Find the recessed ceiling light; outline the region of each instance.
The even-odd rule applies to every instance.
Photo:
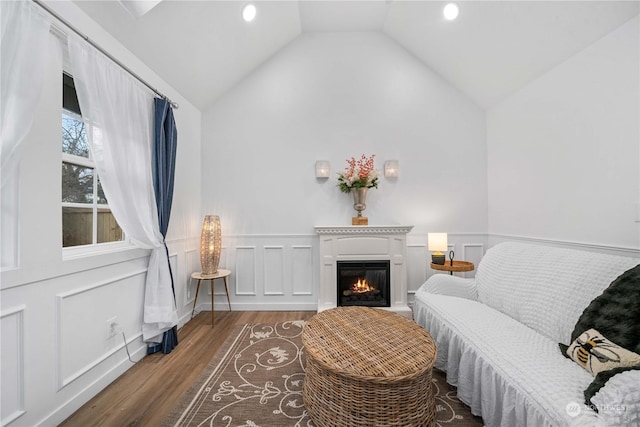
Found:
[[[247,22],[250,22],[254,20],[256,16],[256,12],[257,12],[255,5],[251,3],[247,3],[243,8],[242,11],[242,15],[243,19]]]
[[[459,8],[457,4],[453,3],[449,3],[444,7],[443,12],[443,14],[446,20],[454,20],[458,17],[459,13]]]

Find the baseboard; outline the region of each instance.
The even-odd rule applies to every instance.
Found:
[[[295,302],[281,303],[270,303],[263,301],[252,303],[231,303],[232,311],[317,311],[317,303],[299,303]],[[225,300],[224,303],[214,303],[215,311],[229,311],[229,308]],[[211,311],[211,303],[204,303],[196,307],[196,312],[205,311]]]

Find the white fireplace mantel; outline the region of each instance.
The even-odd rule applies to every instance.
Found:
[[[346,260],[390,260],[390,305],[388,309],[408,317],[413,315],[407,303],[406,242],[406,235],[414,226],[384,225],[378,226],[314,226],[315,232],[319,235],[320,269],[320,283],[318,307],[318,312],[337,307],[337,261]]]

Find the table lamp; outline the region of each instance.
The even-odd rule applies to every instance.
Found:
[[[447,251],[448,247],[447,237],[447,233],[428,233],[428,250],[432,252],[432,262],[435,264],[444,265],[445,259],[445,255],[442,251]]]
[[[200,255],[202,270],[203,275],[212,275],[217,272],[220,259],[221,245],[221,228],[219,216],[215,215],[205,215],[201,236],[200,249]]]

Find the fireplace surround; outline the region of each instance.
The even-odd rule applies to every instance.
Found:
[[[316,226],[315,231],[319,237],[320,273],[318,312],[339,306],[337,287],[338,261],[365,261],[369,262],[384,261],[389,262],[389,277],[388,306],[381,308],[396,312],[410,318],[412,314],[407,302],[406,242],[406,234],[410,232],[413,226]]]

